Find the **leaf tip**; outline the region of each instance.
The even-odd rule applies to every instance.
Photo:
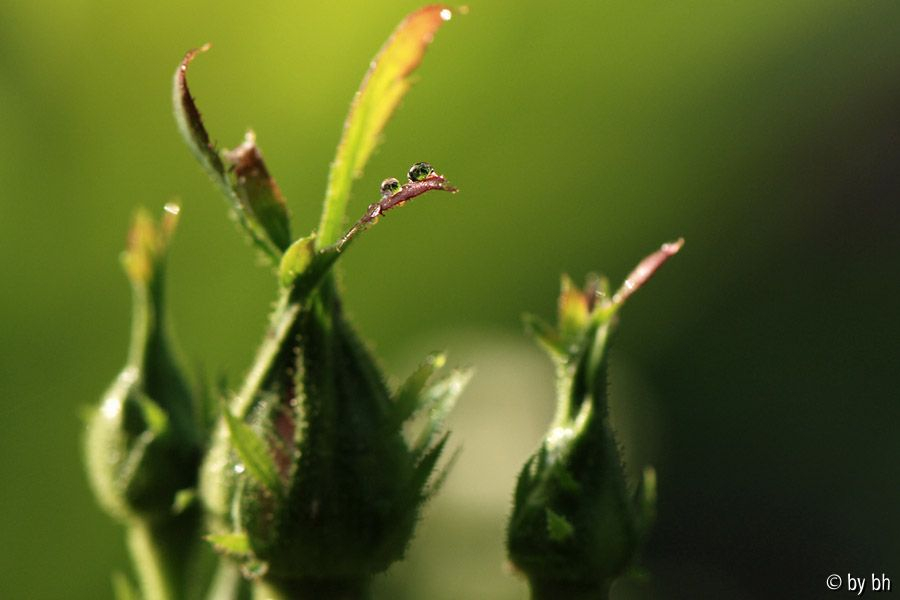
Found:
[[[657,251],[644,258],[626,278],[622,285],[612,298],[612,304],[620,306],[632,294],[645,284],[666,261],[680,251],[684,244],[684,238],[680,238],[675,241],[663,244]]]

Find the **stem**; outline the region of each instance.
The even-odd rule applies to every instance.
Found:
[[[175,518],[159,523],[155,523],[144,520],[136,521],[129,525],[127,536],[132,561],[136,570],[143,598],[147,600],[175,600],[184,597],[189,583],[193,554],[199,539],[199,521],[197,511],[190,510]]]
[[[532,600],[608,600],[610,586],[608,582],[599,583],[593,582],[581,582],[542,580],[531,578],[529,582]]]
[[[227,559],[220,559],[218,567],[214,576],[210,584],[208,592],[206,596],[207,600],[212,600],[233,599],[237,598],[242,586],[245,581],[242,576],[239,569],[234,563]]]
[[[369,589],[369,583],[368,579],[316,580],[277,580],[270,578],[255,581],[254,588],[254,600],[366,600],[370,598]]]
[[[236,416],[243,418],[252,406],[253,401],[280,350],[282,342],[289,332],[295,321],[300,311],[300,304],[292,300],[289,293],[283,292],[272,315],[270,327],[263,342],[260,346],[249,373],[242,388],[233,402],[231,409]]]

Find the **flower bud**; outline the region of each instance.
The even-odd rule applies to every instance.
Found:
[[[177,492],[194,486],[200,457],[200,449],[190,390],[169,341],[163,301],[163,274],[168,243],[177,221],[178,205],[168,204],[161,222],[157,224],[143,210],[137,214],[129,234],[127,249],[123,256],[123,265],[132,286],[133,310],[130,348],[126,365],[104,395],[99,407],[92,409],[89,416],[85,444],[86,461],[91,484],[102,506],[115,517],[122,519],[137,517],[154,520],[171,515]]]
[[[333,280],[329,277],[304,298],[289,291],[275,312],[271,327],[244,389],[227,405],[201,473],[201,496],[212,518],[210,540],[222,551],[238,559],[250,575],[265,575],[266,582],[362,582],[401,558],[408,544],[421,506],[434,490],[431,476],[446,444],[447,435],[437,436],[442,422],[469,376],[456,372],[428,387],[427,380],[444,359],[432,357],[394,394],[388,389],[376,364],[344,316]],[[412,445],[403,436],[403,424],[416,414],[425,414],[424,430]],[[320,254],[310,262],[312,270]]]
[[[534,318],[527,319],[532,333],[550,355],[556,367],[558,396],[556,415],[537,452],[526,463],[519,476],[506,538],[511,562],[528,577],[535,598],[603,598],[614,579],[625,572],[632,563],[651,522],[655,507],[655,475],[649,469],[634,494],[630,494],[619,449],[608,419],[607,384],[608,345],[617,321],[617,312],[626,298],[649,278],[656,269],[682,246],[680,242],[667,245],[641,262],[619,291],[610,296],[606,280],[591,275],[584,289],[578,289],[564,276],[559,301],[558,326],[554,329]]]

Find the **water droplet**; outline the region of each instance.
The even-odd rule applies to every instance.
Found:
[[[445,8],[440,11],[440,15],[441,19],[445,21],[449,21],[452,17],[452,11],[449,9]]]
[[[380,191],[382,196],[391,196],[400,190],[401,186],[398,180],[394,177],[383,180],[380,186]]]
[[[178,215],[181,209],[179,205],[173,202],[165,204],[164,209],[166,212],[172,215]]]
[[[424,180],[429,176],[435,172],[433,168],[428,162],[418,162],[411,166],[408,172],[409,181],[414,182],[419,182]]]
[[[234,465],[233,469],[236,474],[240,474],[244,473],[245,469],[244,465],[239,463]]]

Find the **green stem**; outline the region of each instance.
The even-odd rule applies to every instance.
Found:
[[[370,599],[368,579],[319,580],[275,580],[271,578],[255,581],[254,588],[254,600],[366,600]]]
[[[212,600],[233,599],[238,598],[242,587],[245,582],[238,567],[234,563],[227,559],[220,559],[218,567],[214,576],[210,584],[208,592],[206,596],[207,600]]]
[[[256,396],[281,348],[282,343],[290,331],[300,311],[301,304],[291,298],[290,292],[284,291],[281,296],[272,315],[269,329],[263,342],[260,346],[251,368],[239,393],[235,398],[231,407],[233,413],[241,419],[249,411]]]
[[[532,600],[609,600],[610,583],[557,581],[551,580],[541,580],[533,578],[529,580]]]
[[[189,509],[186,513],[160,523],[155,523],[143,520],[133,522],[128,528],[128,545],[137,574],[143,598],[147,600],[176,600],[185,597],[185,591],[188,587],[194,554],[199,538],[199,521],[197,512]]]

